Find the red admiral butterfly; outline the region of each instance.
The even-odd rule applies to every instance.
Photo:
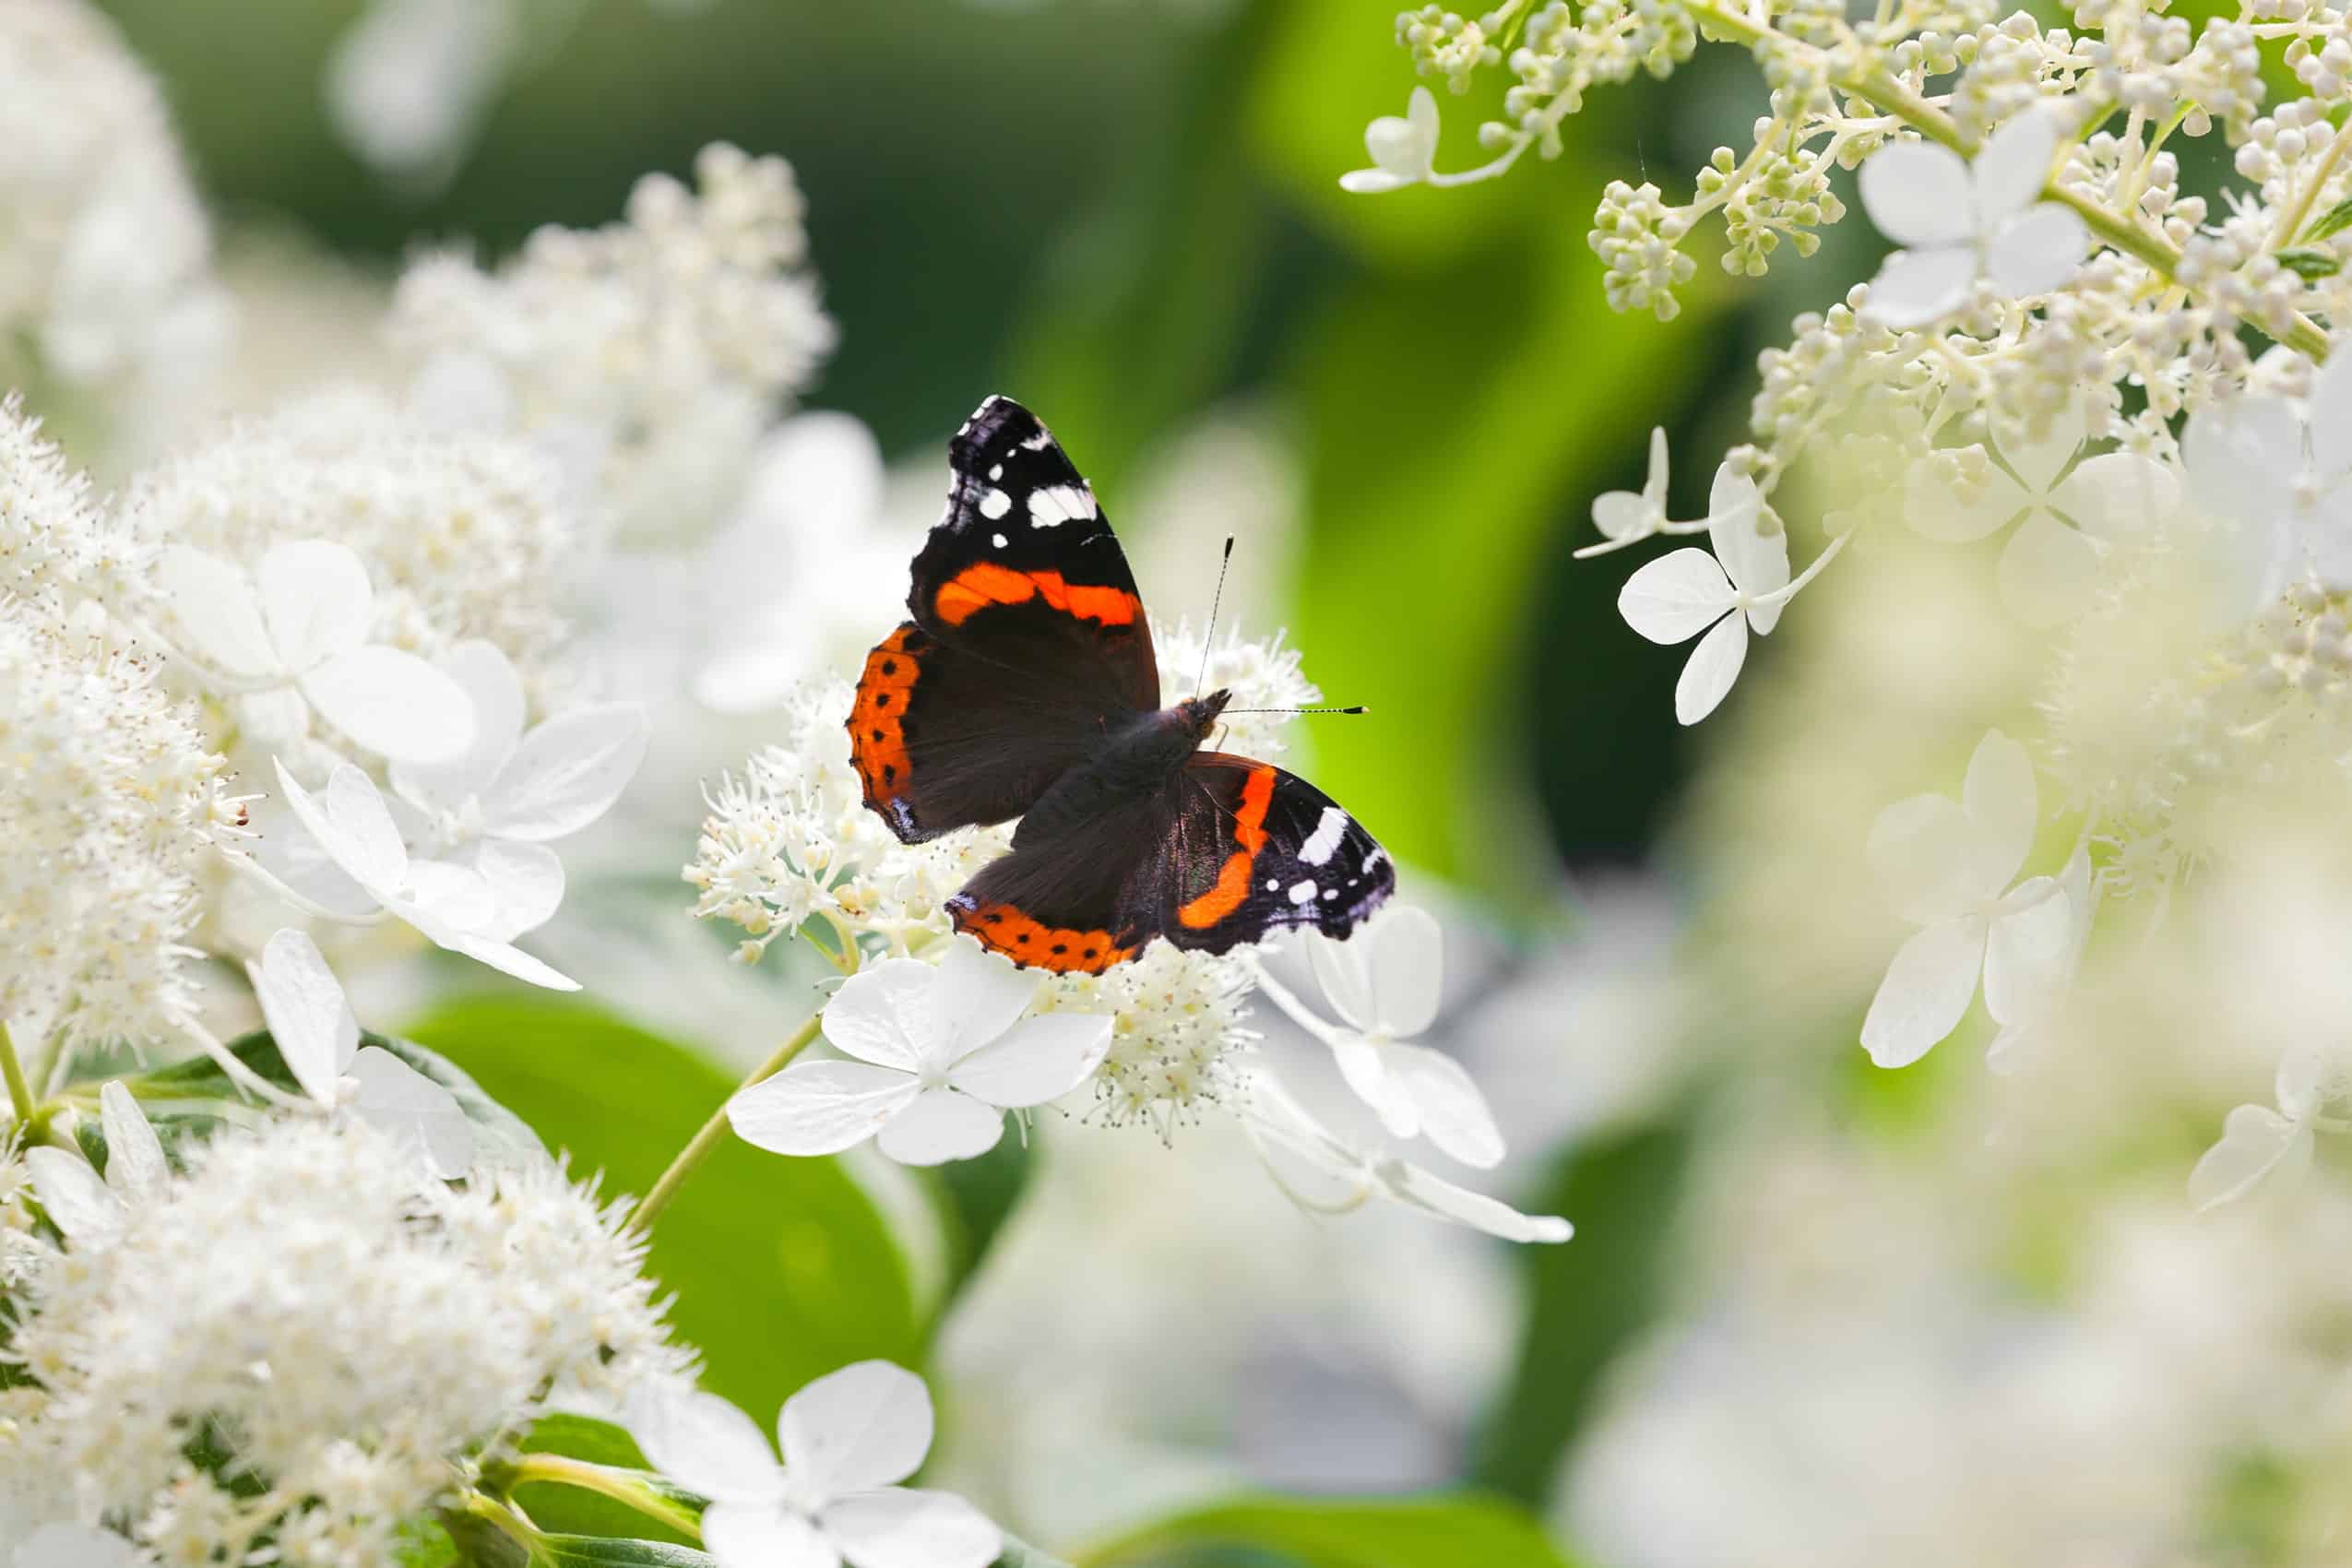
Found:
[[[867,804],[909,844],[963,826],[1020,819],[1011,853],[986,866],[947,903],[956,928],[1022,966],[1097,973],[1134,956],[1153,938],[1218,954],[1285,927],[1310,925],[1344,937],[1392,893],[1395,866],[1371,835],[1313,785],[1272,765],[1199,748],[1231,699],[1223,689],[1162,709],[1156,654],[1129,565],[1090,489],[1041,423],[1018,403],[990,398],[950,443],[953,481],[946,512],[913,562],[909,620],[869,654],[848,725]]]

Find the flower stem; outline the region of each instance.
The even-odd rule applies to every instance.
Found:
[[[520,1455],[499,1472],[502,1487],[507,1490],[526,1484],[541,1483],[568,1486],[608,1498],[679,1532],[700,1539],[698,1515],[656,1488],[642,1473],[549,1454],[531,1453]]]
[[[0,1023],[0,1077],[4,1077],[14,1120],[20,1127],[30,1128],[34,1118],[35,1109],[28,1083],[9,1033],[5,1023]]]
[[[671,1161],[631,1213],[629,1226],[644,1232],[675,1194],[678,1188],[725,1135],[729,1128],[727,1102],[723,1102]],[[822,1015],[813,1015],[778,1050],[752,1071],[737,1087],[737,1094],[780,1071],[816,1038]]]

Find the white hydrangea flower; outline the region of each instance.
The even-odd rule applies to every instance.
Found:
[[[1349,172],[1339,178],[1342,188],[1352,193],[1371,194],[1395,190],[1413,184],[1443,183],[1432,169],[1440,134],[1440,114],[1435,98],[1426,87],[1416,86],[1409,97],[1407,116],[1382,116],[1371,122],[1365,133],[1365,146],[1374,167]]]
[[[1652,428],[1648,463],[1644,487],[1641,492],[1613,491],[1596,497],[1590,507],[1591,519],[1606,542],[1578,551],[1579,557],[1604,552],[1656,535],[1669,527],[1665,508],[1670,475],[1666,432],[1662,426]]]
[[[1155,622],[1152,627],[1163,701],[1171,703],[1186,695],[1223,689],[1232,692],[1231,707],[1221,719],[1220,749],[1267,758],[1288,751],[1292,716],[1280,710],[1315,706],[1324,700],[1321,688],[1303,675],[1301,651],[1287,644],[1285,631],[1252,639],[1233,625],[1205,652],[1201,635],[1185,619],[1172,625]]]
[[[1389,1134],[1401,1140],[1425,1134],[1440,1150],[1467,1165],[1488,1169],[1501,1162],[1506,1148],[1485,1097],[1454,1057],[1412,1040],[1435,1022],[1442,991],[1443,934],[1434,918],[1418,908],[1391,903],[1343,943],[1311,929],[1302,940],[1318,982],[1342,1024],[1335,1026],[1308,1009],[1271,979],[1261,978],[1261,987],[1288,1015],[1329,1047],[1348,1087],[1376,1112]]]
[[[119,1237],[135,1207],[161,1199],[169,1189],[170,1170],[160,1139],[139,1107],[119,1080],[109,1080],[101,1089],[101,1123],[109,1157],[103,1178],[77,1153],[45,1146],[26,1149],[23,1158],[44,1213],[77,1250],[102,1247]]]
[[[2192,417],[2181,441],[2191,494],[2204,515],[2236,524],[2239,531],[2218,553],[2237,588],[2229,599],[2243,615],[2276,600],[2290,585],[2310,573],[2327,591],[2352,590],[2352,365],[2339,354],[2319,372],[2300,410],[2282,398],[2252,393],[2201,409]]]
[[[200,677],[232,693],[291,693],[358,745],[384,755],[425,763],[445,762],[463,754],[474,742],[475,719],[466,693],[456,682],[412,653],[368,639],[374,622],[374,590],[364,561],[346,546],[321,539],[279,544],[261,556],[251,577],[233,564],[181,543],[165,547],[156,577],[188,650],[198,658]]]
[[[116,600],[151,567],[155,550],[146,532],[122,515],[98,505],[86,476],[66,463],[55,446],[40,437],[40,422],[27,415],[19,394],[0,397],[0,600],[48,598],[72,600],[93,596]]]
[[[2072,942],[2067,890],[2049,875],[2015,881],[2032,845],[2038,814],[2033,766],[2023,747],[1998,731],[1988,731],[1970,759],[1960,801],[1931,792],[1895,803],[1880,814],[1870,836],[1870,856],[1900,914],[1922,928],[1899,949],[1871,1004],[1860,1038],[1877,1065],[1896,1068],[1916,1061],[1956,1028],[1982,981],[1988,1011],[2000,1025],[2031,1022],[2046,1005]]]
[[[276,767],[280,794],[301,826],[332,866],[385,911],[410,925],[438,945],[466,955],[529,983],[557,990],[578,990],[578,983],[513,945],[503,922],[518,908],[545,902],[540,890],[529,885],[535,867],[492,858],[471,867],[411,855],[379,790],[367,775],[349,763],[339,765],[317,797],[299,785],[280,761]],[[332,902],[305,899],[331,915],[336,912]],[[513,881],[493,880],[512,872]]]
[[[2200,1159],[2188,1179],[2189,1200],[2200,1213],[2242,1197],[2266,1181],[2283,1183],[2299,1180],[2311,1163],[2315,1129],[2334,1089],[2339,1068],[2329,1051],[2300,1042],[2286,1051],[2277,1067],[2275,1087],[2275,1109],[2255,1104],[2239,1105],[2227,1113],[2223,1136]]]
[[[777,1429],[782,1465],[756,1426],[736,1407],[712,1394],[649,1388],[631,1397],[626,1420],[631,1433],[652,1465],[673,1481],[711,1500],[701,1519],[703,1544],[722,1568],[837,1568],[845,1560],[860,1568],[988,1568],[1004,1548],[999,1528],[959,1496],[899,1485],[920,1467],[932,1444],[934,1417],[922,1379],[886,1360],[867,1360],[848,1365],[804,1386],[783,1404]]]
[[[24,1288],[12,1350],[38,1387],[9,1436],[11,1477],[127,1519],[176,1562],[241,1561],[268,1535],[294,1560],[333,1543],[345,1562],[387,1562],[405,1526],[453,1494],[469,1455],[549,1410],[682,1381],[689,1361],[668,1339],[652,1283],[642,1277],[643,1238],[547,1162],[482,1172],[456,1189],[424,1172],[398,1142],[360,1121],[297,1118],[184,1146],[185,1172],[128,1210],[116,1235],[94,1249],[73,1241]],[[233,1501],[187,1468],[183,1448],[197,1427],[215,1434],[249,1494]]]
[[[1868,313],[1892,327],[1911,327],[1935,321],[1968,302],[1980,279],[1989,279],[2006,300],[2047,293],[2063,285],[2082,260],[2089,238],[2083,218],[2063,205],[2038,199],[2057,152],[2058,127],[2049,112],[2034,108],[2007,122],[1967,162],[1947,148],[1922,141],[1888,142],[1863,163],[1859,189],[1864,208],[1880,230],[1906,249],[1888,260],[1871,287]]]
[[[1345,1212],[1375,1196],[1515,1242],[1563,1242],[1574,1231],[1567,1219],[1550,1216],[1528,1216],[1494,1198],[1461,1187],[1390,1154],[1363,1150],[1331,1132],[1301,1107],[1271,1074],[1260,1068],[1249,1075],[1242,1110],[1242,1123],[1264,1154],[1277,1182],[1302,1206],[1326,1212]],[[1277,1151],[1298,1159],[1321,1182],[1338,1183],[1336,1195],[1327,1198],[1298,1189],[1276,1166],[1272,1157]]]
[[[1714,552],[1686,546],[1649,563],[1629,577],[1619,596],[1618,610],[1634,632],[1654,642],[1671,645],[1705,633],[1683,669],[1674,695],[1677,719],[1685,726],[1696,724],[1714,710],[1731,688],[1744,663],[1749,634],[1768,635],[1776,625],[1791,585],[1786,531],[1766,516],[1755,482],[1727,465],[1717,471],[1709,509],[1708,532]]]
[[[972,1158],[994,1146],[1002,1135],[1005,1111],[1033,1108],[1066,1095],[1094,1074],[1109,1047],[1113,1023],[1106,1016],[1056,1013],[1023,1019],[1039,992],[1039,980],[959,935],[937,965],[904,958],[885,959],[849,977],[823,1012],[825,1038],[854,1060],[802,1061],[734,1096],[727,1113],[739,1137],[775,1153],[803,1156],[833,1154],[874,1137],[882,1153],[905,1164],[926,1165]]]
[[[1194,1122],[1207,1107],[1239,1104],[1247,1053],[1260,1036],[1247,1026],[1249,996],[1260,978],[1248,952],[1214,956],[1158,941],[1133,958],[1098,974],[1071,973],[1046,982],[1039,1006],[1111,1016],[1113,1026],[1109,1050],[1095,1080],[1099,1116],[1105,1126],[1147,1125],[1167,1142],[1180,1123]]]
[[[360,1027],[344,992],[312,937],[297,929],[282,929],[270,937],[258,962],[247,961],[247,973],[271,1038],[296,1081],[325,1110],[343,1107],[422,1155],[429,1170],[445,1180],[463,1176],[474,1162],[475,1140],[470,1125],[452,1093],[380,1046],[360,1046]]]

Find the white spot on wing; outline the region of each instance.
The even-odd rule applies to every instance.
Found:
[[[1007,548],[1008,542],[1007,536],[1002,533],[996,533],[992,536],[992,541],[994,547],[1000,549]]]
[[[1050,486],[1032,491],[1028,505],[1031,526],[1037,528],[1056,527],[1068,520],[1092,518],[1098,515],[1097,505],[1090,492],[1081,487]]]
[[[1269,878],[1265,885],[1268,891],[1278,890],[1281,885],[1278,878]]]
[[[1035,434],[1024,440],[1021,445],[1024,449],[1035,451],[1043,449],[1052,442],[1049,432],[1040,426]]]
[[[1348,822],[1347,814],[1341,808],[1332,805],[1324,808],[1316,826],[1299,850],[1299,858],[1304,864],[1319,866],[1327,862],[1337,849]]]
[[[1295,884],[1289,889],[1288,897],[1294,905],[1305,905],[1314,898],[1318,891],[1318,885],[1313,880],[1303,880]]]
[[[979,509],[982,516],[992,520],[1001,519],[1010,511],[1011,499],[1008,493],[1001,489],[991,489],[981,498],[979,504]]]
[[[991,467],[989,477],[991,481],[1002,481],[1004,467],[1000,463]]]

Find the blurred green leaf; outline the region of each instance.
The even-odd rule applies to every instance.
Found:
[[[876,1356],[918,1366],[925,1339],[904,1259],[878,1207],[833,1159],[785,1159],[729,1138],[720,1142],[660,1217],[651,1244],[649,1272],[677,1295],[671,1322],[706,1357],[705,1384],[764,1420],[801,1384],[854,1360]],[[576,1171],[600,1171],[607,1193],[642,1193],[734,1088],[733,1079],[690,1050],[573,1003],[503,994],[452,1002],[431,1014],[410,1032],[464,1065],[488,1092],[531,1123],[552,1146],[568,1151]]]
[[[1575,1149],[1536,1208],[1574,1218],[1577,1236],[1565,1247],[1523,1249],[1531,1301],[1519,1361],[1503,1404],[1481,1436],[1472,1473],[1478,1481],[1532,1505],[1540,1505],[1554,1481],[1562,1455],[1589,1415],[1604,1372],[1658,1313],[1668,1275],[1667,1238],[1684,1187],[1693,1145],[1694,1111]]]
[[[428,1520],[412,1524],[402,1530],[402,1539],[395,1547],[394,1568],[455,1568],[460,1561],[456,1545],[446,1529],[437,1520]]]
[[[1273,1553],[1303,1568],[1563,1568],[1564,1560],[1536,1521],[1519,1506],[1489,1496],[1463,1495],[1402,1499],[1247,1498],[1184,1513],[1077,1555],[1078,1568],[1103,1568],[1157,1561],[1218,1549]]]
[[[2341,259],[2330,252],[2315,249],[2292,249],[2276,253],[2281,265],[2306,279],[2314,280],[2334,276],[2342,268]]]
[[[993,1568],[1071,1568],[1062,1560],[1050,1556],[1034,1547],[1008,1535],[1005,1538],[1004,1549]]]
[[[529,1558],[534,1568],[718,1568],[718,1560],[699,1550],[647,1539],[627,1539],[573,1535],[551,1535],[543,1538]]]
[[[949,1250],[949,1274],[946,1295],[950,1301],[975,1272],[1028,1185],[1036,1154],[1031,1139],[1008,1134],[989,1151],[974,1158],[951,1162],[930,1169],[927,1177],[935,1207],[939,1210]]]

